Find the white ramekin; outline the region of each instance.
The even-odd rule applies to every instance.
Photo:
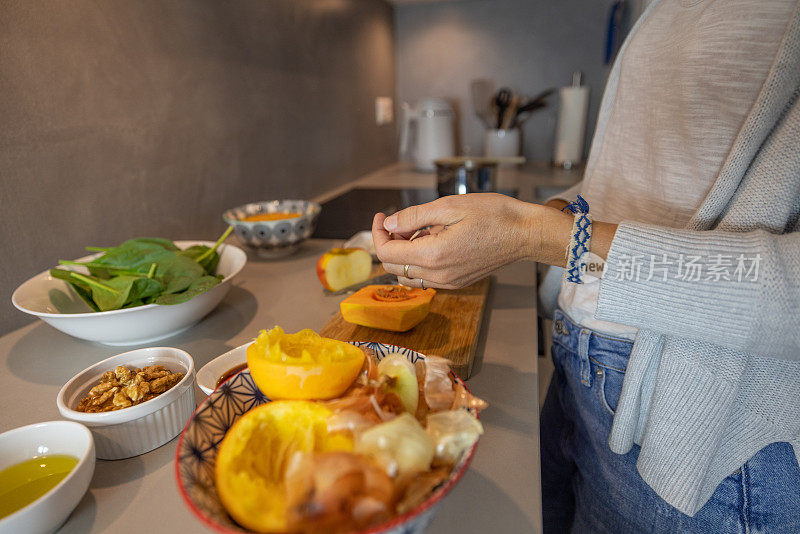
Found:
[[[64,418],[81,423],[90,429],[94,438],[97,458],[109,460],[127,458],[143,454],[161,446],[178,435],[195,409],[194,385],[195,369],[193,360],[189,354],[179,349],[166,347],[154,347],[129,351],[109,358],[93,365],[78,374],[63,386],[57,397],[58,409]],[[141,368],[148,365],[162,365],[173,372],[182,372],[186,375],[172,388],[151,400],[128,408],[104,413],[84,413],[73,409],[92,387],[98,383],[104,372],[115,369],[119,365]]]

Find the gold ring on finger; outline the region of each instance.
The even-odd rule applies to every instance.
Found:
[[[405,278],[409,278],[410,279],[409,273],[408,273],[410,265],[406,264],[403,267],[403,274]]]

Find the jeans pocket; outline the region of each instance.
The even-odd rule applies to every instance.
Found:
[[[624,376],[624,372],[598,365],[593,362],[592,364],[595,382],[595,387],[599,401],[607,412],[613,416],[615,413],[621,392]]]

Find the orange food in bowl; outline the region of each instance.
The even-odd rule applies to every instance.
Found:
[[[276,326],[270,331],[261,331],[255,341],[247,349],[247,362],[253,379],[260,390],[270,399],[329,399],[341,395],[350,385],[357,376],[363,364],[365,355],[363,351],[354,345],[322,337],[312,330],[305,329],[293,334],[286,334],[281,327]]]
[[[340,309],[343,317],[346,321],[363,326],[385,330],[403,332],[409,330],[421,322],[429,313],[432,300],[436,293],[434,289],[423,289],[386,285],[371,285],[363,288],[341,302]]]
[[[279,212],[273,213],[264,213],[247,216],[241,219],[244,221],[249,222],[259,222],[280,220],[300,217],[303,214],[299,213]]]
[[[352,439],[344,434],[328,434],[326,421],[332,412],[323,406],[309,401],[275,401],[255,408],[244,414],[228,431],[220,446],[215,465],[215,483],[217,492],[225,508],[238,523],[247,528],[259,532],[283,533],[289,531],[286,497],[286,468],[295,453],[342,451],[351,451],[353,447]]]

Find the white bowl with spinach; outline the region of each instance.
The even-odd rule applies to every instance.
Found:
[[[72,261],[62,261],[58,268],[45,271],[24,282],[12,295],[12,304],[23,312],[36,316],[61,331],[78,338],[115,346],[143,344],[169,337],[190,327],[215,308],[228,292],[232,279],[246,264],[246,253],[234,245],[199,241],[170,241],[157,238],[139,238]],[[157,246],[146,246],[148,242]]]

